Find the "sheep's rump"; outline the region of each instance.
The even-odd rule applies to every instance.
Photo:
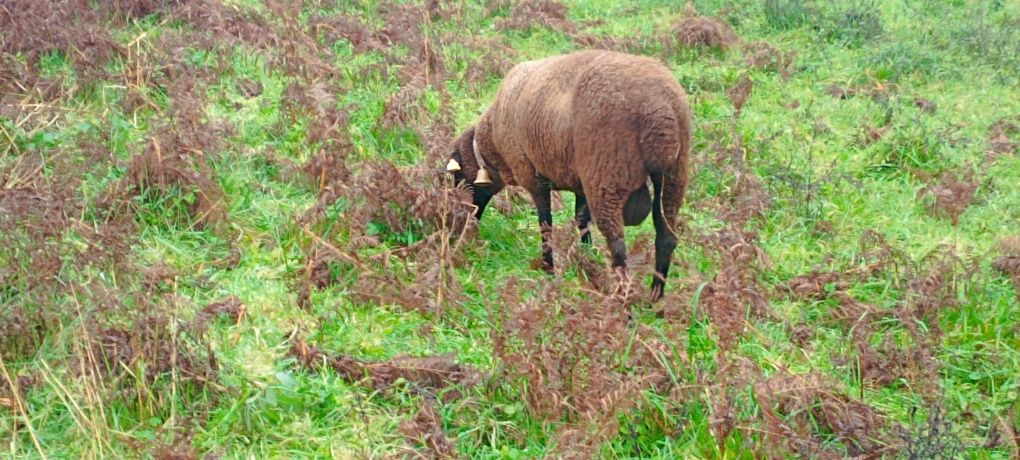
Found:
[[[535,172],[557,189],[590,195],[584,187],[603,187],[631,191],[624,206],[624,225],[637,225],[648,217],[652,204],[648,181],[650,174],[674,170],[680,159],[681,145],[689,135],[689,126],[682,115],[686,107],[686,95],[667,67],[655,59],[601,50],[590,50],[526,62],[515,67],[507,74],[491,109],[486,115],[493,145],[507,160],[519,163],[511,165],[515,173]]]

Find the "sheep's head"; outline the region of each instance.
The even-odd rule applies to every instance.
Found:
[[[472,193],[473,203],[478,208],[474,216],[480,220],[484,211],[491,198],[502,189],[504,185],[498,177],[493,177],[491,183],[478,183],[480,169],[473,148],[473,143],[475,130],[472,126],[455,141],[453,151],[446,166],[446,171],[452,176],[455,186],[468,188]]]

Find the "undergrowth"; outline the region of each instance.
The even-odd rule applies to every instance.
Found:
[[[0,434],[0,455],[15,458],[712,458],[1015,458],[1020,455],[1018,310],[1020,306],[1020,99],[1016,99],[1020,11],[1015,3],[752,0],[734,3],[702,0],[682,4],[538,0],[372,2],[8,0],[0,2]],[[598,232],[592,247],[578,243],[569,195],[554,197],[556,273],[534,271],[539,234],[528,196],[512,188],[494,198],[486,220],[476,222],[468,191],[454,187],[443,168],[453,140],[490,103],[502,76],[517,62],[579,48],[603,48],[655,56],[667,63],[689,93],[695,122],[693,166],[681,237],[665,299],[648,304],[652,223],[629,229],[630,266],[625,280],[612,277]]]

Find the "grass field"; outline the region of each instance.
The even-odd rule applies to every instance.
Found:
[[[7,458],[1003,458],[1020,457],[1020,4],[1012,0],[519,1],[137,0],[0,0],[0,457]],[[652,221],[627,229],[633,282],[627,295],[614,294],[600,233],[592,250],[576,245],[572,194],[561,195],[554,205],[556,275],[534,269],[540,246],[537,219],[527,196],[514,188],[499,195],[479,224],[441,172],[455,137],[489,105],[505,71],[521,61],[594,46],[663,59],[689,94],[695,125],[690,188],[680,217],[685,226],[663,301],[647,302]]]

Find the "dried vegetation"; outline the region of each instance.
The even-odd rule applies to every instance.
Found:
[[[407,452],[400,456],[395,455],[389,456],[393,458],[418,459],[449,459],[462,458],[458,454],[454,442],[450,440],[443,428],[442,421],[432,404],[422,401],[419,405],[418,412],[411,418],[401,424],[399,430],[405,437],[408,445]]]
[[[738,38],[729,25],[717,19],[693,15],[683,19],[675,26],[675,34],[678,44],[686,48],[702,48],[728,49],[738,42]]]
[[[1007,118],[1001,119],[992,125],[989,129],[988,139],[991,151],[996,154],[1006,154],[1020,152],[1020,117]]]
[[[870,406],[847,395],[838,382],[818,373],[794,374],[781,368],[775,375],[754,384],[754,393],[761,405],[767,430],[766,439],[773,456],[785,451],[812,458],[838,458],[866,456],[877,456],[888,451],[882,439],[877,438],[884,430],[885,421],[883,416]],[[832,436],[848,448],[841,452],[826,446],[828,436]]]
[[[543,26],[569,34],[575,31],[577,27],[567,16],[568,10],[567,6],[557,0],[522,0],[514,4],[508,18],[498,21],[497,25],[504,28],[524,30],[536,26]]]
[[[346,380],[352,383],[362,383],[377,390],[384,390],[392,387],[400,381],[408,381],[416,391],[422,391],[434,398],[436,392],[452,387],[456,390],[469,387],[477,383],[480,378],[479,372],[469,367],[460,365],[455,362],[452,355],[442,355],[421,357],[399,356],[386,361],[377,362],[360,360],[353,357],[329,354],[309,345],[303,339],[295,339],[292,344],[291,354],[306,368],[315,369],[326,367],[331,368]]]
[[[455,132],[455,103],[446,82],[462,79],[473,92],[519,60],[505,40],[439,31],[434,20],[464,25],[463,6],[432,0],[424,8],[389,0],[374,4],[380,27],[356,14],[306,11],[301,2],[268,1],[264,12],[212,0],[110,2],[14,0],[0,3],[0,115],[20,132],[3,154],[17,154],[0,175],[0,359],[31,360],[51,332],[71,323],[78,329],[64,364],[79,378],[101,389],[101,399],[117,400],[148,415],[167,411],[166,389],[186,388],[216,400],[222,393],[213,324],[242,325],[249,312],[236,296],[193,309],[175,287],[186,276],[169,266],[139,267],[130,249],[151,205],[177,199],[185,206],[187,228],[230,223],[226,192],[211,163],[222,158],[233,129],[208,120],[204,92],[230,70],[226,58],[198,66],[190,51],[237,45],[263,53],[271,71],[288,75],[274,131],[302,127],[308,152],[304,163],[270,152],[265,159],[317,194],[315,204],[294,220],[302,258],[292,276],[297,303],[314,315],[332,306],[317,305],[316,292],[338,284],[354,303],[397,307],[458,328],[467,297],[455,270],[467,261],[476,227],[469,192],[449,186],[440,167]],[[650,276],[651,244],[641,239],[630,246],[630,273],[618,279],[591,249],[579,245],[572,225],[555,228],[552,240],[558,260],[553,279],[509,280],[504,287],[478,286],[479,294],[499,296],[488,312],[494,370],[489,374],[457,362],[454,355],[398,356],[380,362],[324,351],[294,337],[289,355],[305,370],[335,373],[350,383],[387,394],[407,390],[422,400],[398,430],[406,438],[405,458],[455,458],[461,455],[440,414],[458,410],[445,405],[476,392],[522,400],[528,416],[549,428],[555,456],[586,459],[639,423],[678,437],[692,408],[707,409],[709,430],[723,456],[735,434],[764,441],[755,455],[871,458],[900,452],[917,459],[951,455],[960,449],[945,416],[937,411],[905,430],[829,374],[791,371],[773,362],[765,369],[740,355],[741,344],[762,340],[758,325],[779,319],[772,302],[791,301],[821,306],[823,317],[791,326],[790,342],[806,350],[826,328],[847,343],[832,363],[867,389],[909,388],[933,405],[940,399],[942,317],[959,308],[958,293],[973,282],[977,264],[943,248],[916,262],[874,230],[864,232],[852,262],[824,264],[776,285],[774,265],[760,242],[763,222],[775,205],[774,187],[749,164],[753,143],[737,127],[754,90],[753,71],[775,72],[787,80],[794,70],[795,54],[764,42],[742,43],[726,22],[689,13],[662,36],[646,38],[670,52],[677,48],[741,49],[746,68],[726,94],[733,106],[733,120],[709,128],[711,141],[697,157],[698,167],[719,179],[719,189],[690,205],[721,223],[717,228],[685,230],[682,244],[702,254],[708,270],[680,261],[685,283],[663,301],[655,328],[645,323],[641,277]],[[123,87],[120,109],[126,114],[152,118],[146,137],[115,155],[109,134],[82,135],[65,145],[37,149],[25,141],[65,121],[57,107],[103,80]],[[401,131],[415,136],[425,154],[417,166],[358,158],[349,128],[355,106],[338,106],[346,70],[396,84],[373,127],[379,135]],[[494,21],[499,29],[523,31],[539,26],[562,32],[580,46],[656,50],[635,40],[595,36],[572,19],[561,1],[525,1],[492,4],[508,13]],[[949,171],[917,192],[933,215],[948,217],[955,226],[974,199],[979,179]],[[988,129],[988,151],[1006,156],[1020,149],[1020,121],[1005,117]],[[144,32],[125,43],[108,31],[148,16],[185,25],[150,38]],[[40,382],[28,373],[0,381],[0,409],[15,409]],[[1005,238],[991,267],[1009,277],[1020,292],[1020,242]],[[175,426],[182,432],[150,452],[157,458],[196,458],[189,427]],[[335,68],[337,43],[382,59],[357,70]],[[863,86],[828,88],[832,97],[887,99],[890,88],[873,81]],[[95,203],[82,193],[84,172],[120,171]],[[881,28],[867,12],[847,11],[843,20],[860,29],[850,39],[873,36]],[[885,282],[900,298],[882,305],[854,287]],[[863,127],[859,145],[881,142],[893,127]],[[78,81],[70,86],[46,68],[63,58]],[[244,79],[235,89],[246,98],[260,98],[265,90],[259,82]],[[468,63],[452,63],[444,49],[455,43],[471,52]],[[520,197],[505,194],[492,203],[509,214]],[[206,398],[194,396],[185,409],[201,414]],[[694,330],[704,325],[710,338],[692,346]],[[936,110],[931,102],[918,97],[913,103],[925,113]],[[718,353],[707,360],[698,345]],[[108,121],[96,131],[113,131]],[[435,108],[422,103],[434,95]]]
[[[1012,236],[1001,239],[998,245],[1002,255],[996,258],[992,263],[992,267],[1010,277],[1017,292],[1018,299],[1020,299],[1020,237]]]
[[[955,226],[959,222],[959,218],[970,205],[978,188],[978,184],[972,172],[962,179],[956,177],[955,173],[951,171],[943,174],[939,183],[926,186],[917,192],[917,196],[919,200],[926,202],[928,209],[933,215],[949,217]]]
[[[757,41],[745,44],[742,48],[747,65],[752,68],[779,73],[784,79],[788,79],[792,75],[796,54],[793,50],[784,52],[767,42],[763,41]]]
[[[498,378],[520,392],[530,414],[559,426],[556,436],[557,452],[570,458],[588,458],[595,453],[601,444],[619,433],[619,416],[629,413],[643,404],[642,392],[652,389],[667,394],[670,387],[666,366],[681,360],[673,349],[646,327],[639,327],[634,338],[629,322],[632,285],[625,292],[608,295],[592,291],[590,298],[570,298],[563,294],[559,282],[539,286],[535,297],[523,297],[518,282],[512,279],[500,294],[506,301],[505,307],[491,313],[497,326],[491,332],[493,352],[499,363]],[[639,344],[628,352],[631,343]]]

